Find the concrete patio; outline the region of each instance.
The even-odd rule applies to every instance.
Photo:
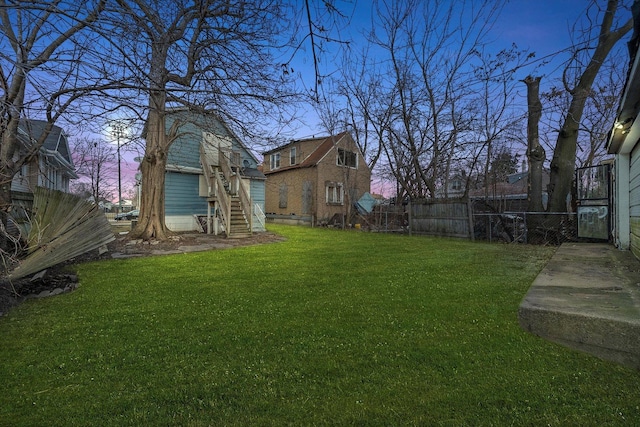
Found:
[[[578,243],[566,243],[561,245],[550,261],[537,277],[519,307],[519,322],[523,329],[548,340],[636,369],[640,369],[640,262],[628,251],[620,251],[608,244]]]

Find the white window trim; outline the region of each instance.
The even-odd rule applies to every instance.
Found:
[[[325,189],[325,199],[327,204],[334,205],[344,205],[344,188],[343,183],[339,182],[332,182],[326,184]]]
[[[280,168],[281,166],[281,156],[279,152],[270,155],[270,170],[275,170]]]
[[[297,150],[295,146],[290,148],[290,165],[294,165],[296,164]]]

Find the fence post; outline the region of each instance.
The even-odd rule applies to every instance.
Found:
[[[412,233],[412,225],[413,227],[412,220],[412,203],[410,198],[407,205],[408,209],[408,220],[409,234],[411,237]]]
[[[469,222],[469,226],[470,240],[473,241],[475,240],[474,231],[474,224],[473,217],[472,204],[470,199],[468,199],[467,202],[467,207]]]

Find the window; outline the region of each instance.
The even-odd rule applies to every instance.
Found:
[[[270,170],[274,170],[280,168],[280,153],[275,153],[270,156]]]
[[[350,151],[338,148],[338,158],[337,162],[338,166],[344,166],[352,168],[357,168],[357,156],[355,152]]]
[[[296,148],[295,146],[290,148],[290,165],[295,165],[296,163]]]
[[[343,184],[334,182],[326,182],[326,204],[332,204],[343,205]]]

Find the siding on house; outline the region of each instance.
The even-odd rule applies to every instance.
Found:
[[[640,142],[635,147],[631,154],[630,163],[629,203],[630,227],[630,248],[636,257],[640,258]]]
[[[174,112],[167,117],[167,130],[179,120],[178,136],[171,146],[167,158],[167,169],[165,183],[165,221],[168,228],[174,231],[186,231],[195,230],[199,228],[193,215],[207,215],[208,205],[207,195],[202,193],[203,177],[203,172],[200,160],[200,146],[204,139],[205,132],[219,137],[228,138],[234,151],[240,153],[240,160],[250,181],[249,190],[254,203],[259,203],[264,212],[264,182],[265,176],[257,170],[257,160],[227,128],[213,116],[201,115],[179,110]],[[264,229],[255,225],[260,223],[254,218],[254,231],[264,231]]]
[[[166,173],[165,188],[165,194],[166,200],[171,200],[171,203],[166,205],[165,210],[165,215],[180,215],[207,214],[207,203],[206,198],[199,196],[199,174],[173,173]]]
[[[28,164],[23,165],[20,171],[17,175],[15,175],[11,183],[11,192],[18,192],[33,193],[35,187],[34,182],[37,182],[37,173],[35,177],[32,171],[35,170],[37,171],[37,166],[33,167],[30,163],[26,163]]]
[[[198,196],[199,182],[199,175],[195,174],[168,172],[165,176],[165,200],[170,202],[165,203],[165,223],[170,230],[175,231],[191,231],[197,229],[197,225],[194,215],[207,215],[207,203],[206,199]]]
[[[37,154],[31,161],[24,165],[11,182],[11,191],[32,193],[36,186],[40,186],[65,192],[69,192],[70,180],[78,178],[74,170],[73,160],[71,156],[67,137],[62,128],[54,125]],[[47,123],[43,121],[22,119],[19,124],[18,137],[21,144],[28,144],[39,139],[45,130]],[[17,154],[14,160],[18,160]],[[25,149],[21,148],[21,152]]]
[[[264,214],[265,211],[265,184],[264,180],[260,181],[256,180],[252,180],[250,183],[250,196],[252,201],[254,205],[258,205]],[[255,216],[255,211],[252,206],[253,218],[253,227],[254,231],[264,231],[256,215]],[[261,220],[264,221],[264,218]]]

